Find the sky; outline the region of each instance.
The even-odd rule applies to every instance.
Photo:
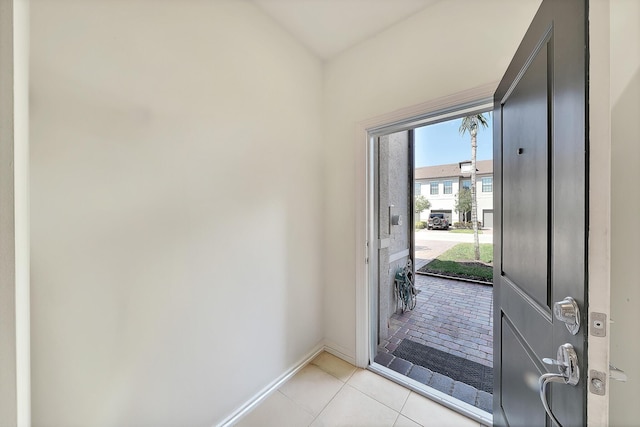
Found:
[[[455,163],[471,159],[471,152],[470,137],[467,131],[463,137],[458,131],[462,118],[422,127],[415,129],[415,167],[421,167]],[[477,138],[477,160],[489,160],[493,158],[492,135],[492,115],[486,114],[488,121],[488,128],[480,127]]]

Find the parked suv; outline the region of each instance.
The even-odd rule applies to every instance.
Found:
[[[448,230],[449,224],[445,214],[441,213],[430,213],[428,220],[428,230],[435,229],[441,229]]]

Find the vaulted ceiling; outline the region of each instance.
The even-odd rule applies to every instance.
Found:
[[[258,7],[304,44],[315,54],[319,57],[326,60],[418,12],[441,0],[252,0]]]

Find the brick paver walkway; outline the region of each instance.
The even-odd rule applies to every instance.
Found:
[[[483,285],[416,274],[415,283],[418,292],[416,309],[393,315],[390,321],[390,337],[379,345],[376,362],[457,398],[487,411],[491,413],[491,395],[445,376],[396,357],[391,354],[405,338],[451,354],[488,366],[492,366],[493,360],[493,314],[492,286]]]

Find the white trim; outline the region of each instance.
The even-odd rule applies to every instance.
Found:
[[[30,255],[29,242],[29,109],[28,105],[29,79],[29,5],[28,0],[0,1],[0,102],[0,201],[0,338],[0,417],[0,425],[14,425],[27,427],[31,424],[30,393],[30,315],[29,278],[30,274],[29,259]]]
[[[445,117],[454,117],[462,112],[460,108],[475,103],[472,108],[477,109],[479,101],[491,98],[497,86],[497,81],[483,86],[468,90],[382,115],[357,123],[355,131],[356,177],[355,181],[356,245],[355,249],[356,257],[355,261],[356,269],[356,346],[355,365],[362,368],[367,367],[369,363],[370,340],[369,331],[371,319],[369,296],[369,277],[367,260],[371,256],[373,244],[367,247],[367,240],[372,238],[368,235],[368,212],[370,208],[370,177],[371,173],[368,166],[371,161],[370,135],[378,130],[383,129],[389,132],[391,124],[395,126],[393,132],[414,127],[418,124],[440,121]]]
[[[352,352],[341,346],[329,340],[325,340],[324,350],[329,353],[355,366],[355,359]]]
[[[395,382],[441,405],[451,409],[485,425],[493,425],[493,416],[489,413],[465,402],[453,397],[433,388],[427,386],[404,375],[378,364],[373,364],[367,368],[375,373]]]
[[[13,1],[0,1],[0,95],[0,163],[0,224],[0,387],[0,425],[17,425],[17,372],[16,345],[17,325],[16,321],[15,256],[15,206],[14,199],[15,195],[14,150],[15,145],[14,124],[14,60]]]
[[[410,250],[408,249],[401,251],[393,254],[389,256],[389,263],[392,263],[402,258],[407,257],[410,255]]]
[[[217,425],[217,427],[224,427],[231,426],[236,423],[262,402],[275,391],[309,363],[322,352],[326,350],[335,355],[335,353],[327,348],[322,341],[313,348],[310,352],[296,363],[284,373],[260,391],[239,408]]]
[[[29,0],[14,1],[13,15],[14,47],[14,181],[15,244],[16,328],[17,409],[17,425],[21,427],[29,427],[31,423],[31,399],[30,294],[30,204],[29,137],[29,62],[30,48],[29,37],[30,7]]]
[[[611,236],[611,120],[610,97],[610,18],[609,1],[590,1],[589,13],[590,62],[589,66],[589,164],[589,209],[588,266],[588,302],[589,312],[586,317],[590,319],[590,313],[595,312],[605,313],[610,318]],[[606,373],[608,378],[610,349],[610,328],[608,324],[606,337],[600,338],[588,335],[588,365],[584,371],[585,379],[589,385],[588,373],[591,369]],[[599,396],[587,391],[587,426],[609,425],[609,407],[610,385],[607,377],[606,396]],[[590,325],[584,325],[589,332]]]
[[[330,341],[323,341],[315,346],[310,352],[291,367],[284,373],[260,391],[230,415],[217,425],[217,427],[225,427],[230,426],[236,423],[261,403],[298,372],[307,365],[321,353],[325,351],[351,364],[354,364],[354,358],[342,347]]]

